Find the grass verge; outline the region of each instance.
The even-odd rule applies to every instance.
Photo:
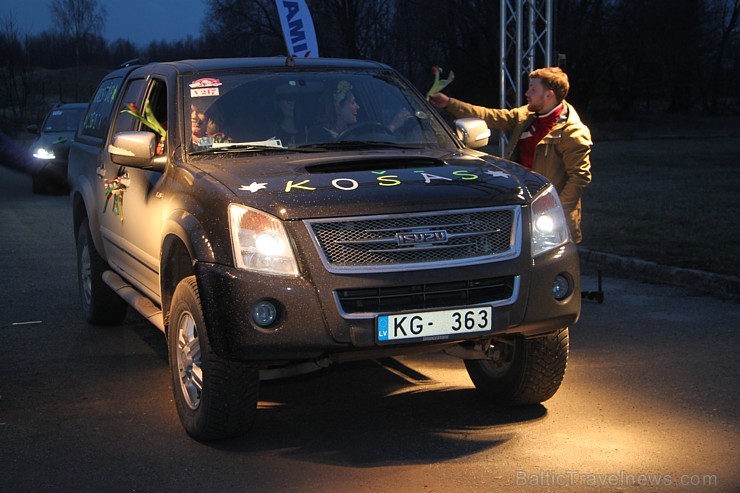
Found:
[[[640,137],[627,140],[599,140],[596,130],[592,161],[593,182],[583,193],[583,247],[598,251],[639,258],[662,264],[737,276],[740,272],[740,229],[737,216],[740,211],[740,136],[736,119],[721,119],[716,130],[707,126],[654,137]]]

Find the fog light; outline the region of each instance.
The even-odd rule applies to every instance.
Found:
[[[556,300],[562,300],[569,296],[571,292],[571,284],[569,280],[566,276],[560,274],[553,280],[552,291],[553,295]]]
[[[278,315],[277,307],[271,302],[266,300],[262,300],[253,305],[250,312],[253,322],[260,327],[268,327],[274,323]]]

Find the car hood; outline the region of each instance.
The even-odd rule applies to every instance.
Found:
[[[533,191],[543,187],[545,180],[517,165],[482,153],[468,151],[440,152],[375,152],[349,153],[295,154],[253,157],[242,160],[211,160],[199,162],[196,166],[219,181],[236,195],[235,201],[251,206],[285,219],[299,219],[453,209],[528,203]]]

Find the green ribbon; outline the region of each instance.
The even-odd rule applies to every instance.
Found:
[[[109,202],[113,199],[112,211],[115,215],[119,216],[121,221],[123,221],[123,197],[126,187],[121,181],[121,176],[114,179],[105,181],[104,192],[106,199],[103,209],[103,213],[106,212]]]

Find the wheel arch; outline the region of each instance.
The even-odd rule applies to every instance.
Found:
[[[87,217],[93,243],[99,253],[103,254],[104,252],[99,226],[99,222],[97,214],[88,210],[88,204],[95,204],[93,189],[88,181],[82,180],[71,194],[73,221],[73,233],[76,238],[83,220]]]
[[[83,219],[88,216],[84,200],[79,192],[75,192],[72,197],[73,230],[76,237]]]
[[[184,211],[178,211],[170,215],[165,224],[160,261],[161,270],[160,275],[162,311],[164,319],[165,331],[169,330],[169,317],[173,295],[177,286],[182,279],[195,274],[195,263],[199,261],[214,262],[215,256],[212,250],[204,229],[194,216]]]

